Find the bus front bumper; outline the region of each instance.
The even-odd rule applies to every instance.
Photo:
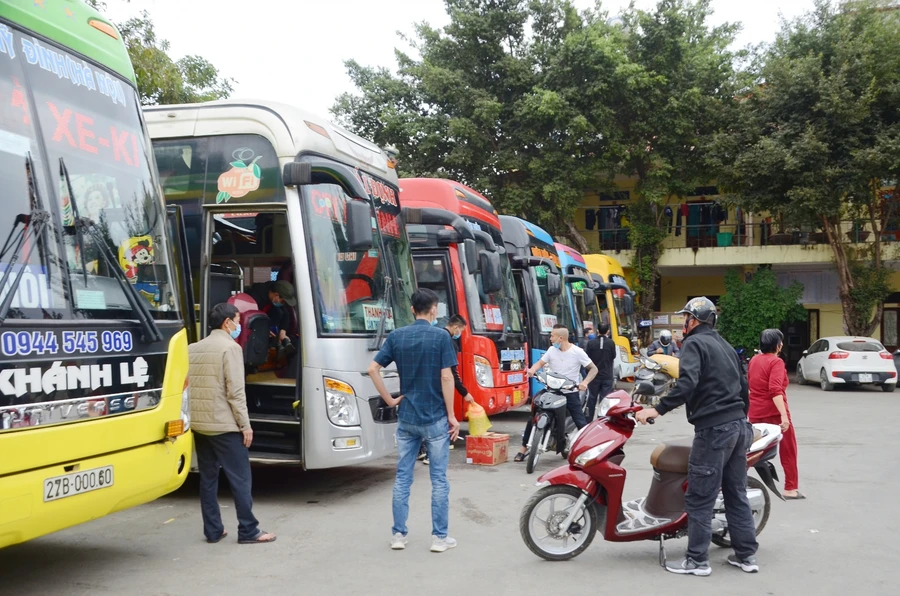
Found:
[[[23,542],[131,507],[152,501],[179,488],[186,478],[190,468],[192,451],[192,436],[189,432],[176,438],[101,456],[51,466],[0,478],[0,548]],[[81,472],[109,466],[113,467],[113,485],[45,502],[44,480],[73,472]]]

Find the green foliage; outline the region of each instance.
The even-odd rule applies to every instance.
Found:
[[[758,345],[761,332],[768,328],[781,328],[784,324],[805,319],[807,315],[800,302],[804,287],[796,281],[789,288],[783,288],[778,285],[774,272],[767,268],[760,268],[746,284],[737,270],[728,270],[724,280],[726,292],[719,300],[720,317],[717,327],[722,336],[736,348],[755,349]]]
[[[807,224],[828,231],[841,284],[840,290],[848,332],[865,336],[873,332],[880,317],[880,303],[890,290],[880,279],[884,274],[879,235],[884,223],[878,180],[900,178],[900,43],[900,11],[883,9],[888,4],[880,1],[849,1],[838,5],[818,0],[814,11],[795,21],[785,23],[775,42],[759,55],[751,71],[752,83],[732,106],[732,124],[717,135],[709,166],[720,173],[720,181],[737,193],[736,201],[749,210],[783,213],[789,223]],[[842,219],[872,222],[875,242],[866,255],[855,255],[841,226]],[[868,264],[863,267],[854,261],[862,256]]]

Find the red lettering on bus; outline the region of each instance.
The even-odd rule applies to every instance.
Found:
[[[52,140],[56,142],[61,142],[64,136],[72,147],[77,147],[75,140],[69,128],[69,121],[73,113],[72,109],[65,109],[61,115],[55,104],[51,102],[46,102],[49,108],[56,121],[56,128]]]
[[[134,165],[126,147],[125,143],[128,139],[130,133],[127,131],[121,131],[121,135],[115,126],[110,126],[110,131],[115,160],[118,162],[123,161],[130,166]]]
[[[317,189],[312,189],[310,196],[313,208],[318,215],[328,217],[334,221],[341,223],[345,221],[346,204],[338,198]]]
[[[93,131],[84,125],[91,126],[95,123],[93,119],[79,113],[75,113],[75,118],[78,141],[80,149],[90,153],[97,154],[99,149],[96,146],[89,144],[86,139],[92,139],[96,137]]]
[[[24,89],[18,79],[14,78],[13,81],[15,87],[12,93],[11,100],[11,106],[17,108],[21,108],[23,112],[22,123],[26,125],[30,125],[30,121],[28,104]]]

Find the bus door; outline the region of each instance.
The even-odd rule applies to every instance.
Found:
[[[208,312],[214,305],[225,302],[233,304],[241,313],[241,335],[237,338],[243,350],[246,373],[247,404],[254,436],[251,454],[255,461],[270,461],[282,463],[301,463],[303,454],[301,431],[301,350],[299,318],[290,229],[286,210],[282,207],[260,212],[247,212],[248,206],[234,206],[241,211],[210,209],[204,213],[204,269],[201,281],[201,297],[202,329],[208,330]],[[287,282],[294,295],[289,300],[297,304],[274,305],[269,292],[276,290],[275,282]],[[281,341],[282,330],[289,343]]]
[[[413,257],[418,288],[426,288],[435,292],[438,296],[438,314],[437,325],[444,327],[447,323],[451,315],[459,313],[457,302],[455,298],[455,286],[453,282],[453,270],[447,251],[426,251],[416,250]]]

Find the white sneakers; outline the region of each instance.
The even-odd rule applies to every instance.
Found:
[[[457,541],[454,539],[448,536],[442,539],[436,536],[432,536],[431,552],[439,553],[444,552],[457,546]],[[408,542],[408,538],[400,533],[396,533],[392,535],[391,544],[391,550],[404,550]]]

